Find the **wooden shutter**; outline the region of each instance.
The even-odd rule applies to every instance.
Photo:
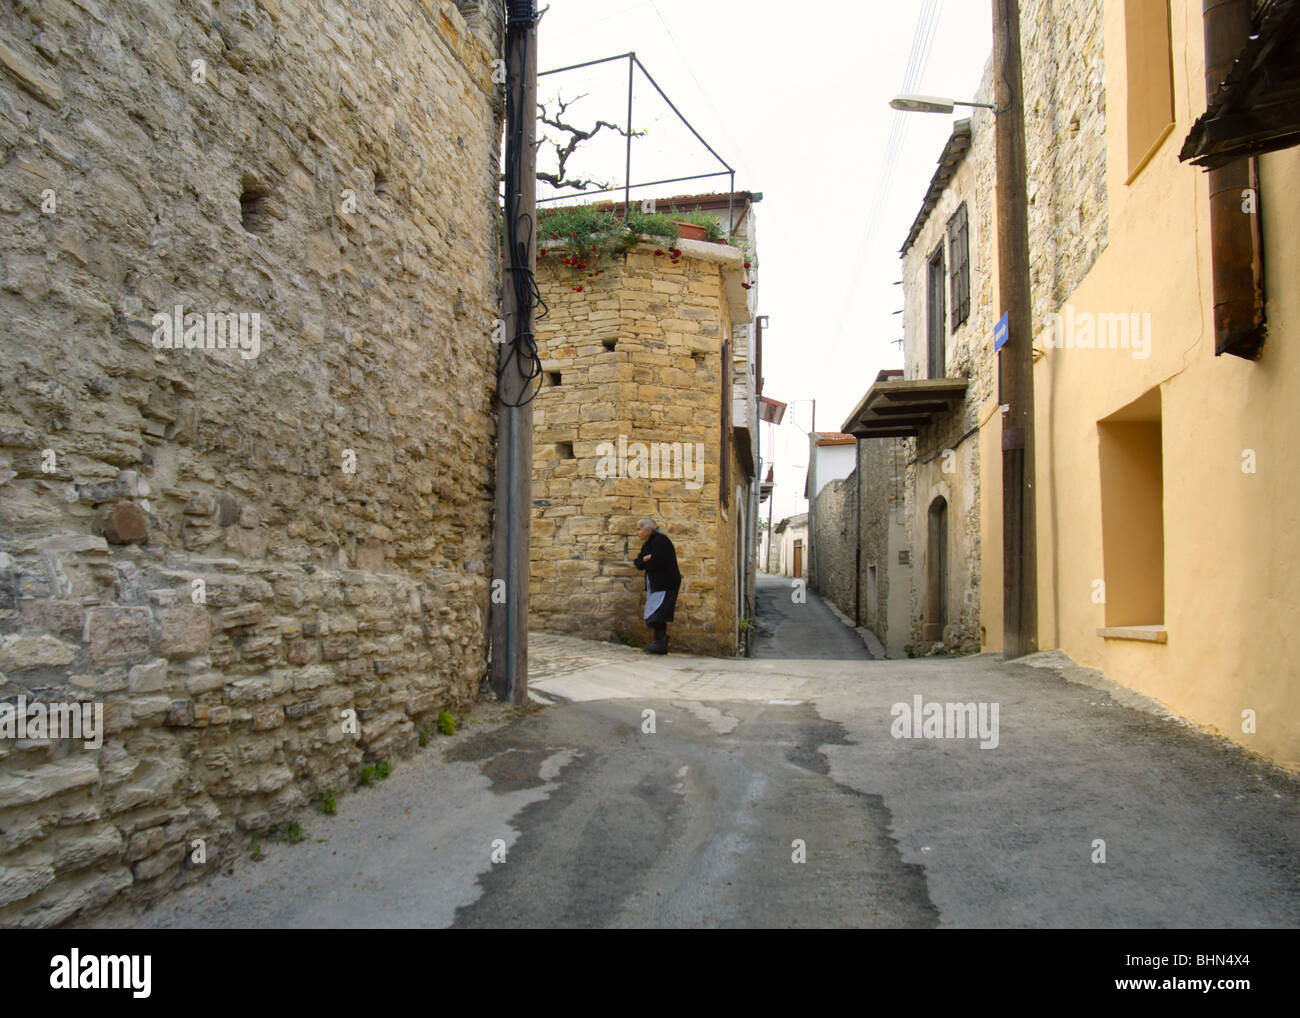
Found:
[[[964,201],[949,221],[947,229],[949,248],[952,317],[951,326],[954,330],[968,318],[970,301],[969,249],[967,207]]]

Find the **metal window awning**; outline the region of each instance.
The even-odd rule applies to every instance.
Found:
[[[1260,6],[1259,26],[1232,65],[1226,77],[1207,104],[1206,112],[1193,124],[1178,157],[1210,170],[1242,158],[1300,144],[1300,0],[1273,0]]]
[[[969,382],[963,377],[937,379],[893,379],[874,382],[840,430],[857,438],[914,437],[937,416],[948,412],[964,398]]]
[[[780,402],[765,396],[760,396],[759,414],[762,421],[778,425],[782,423],[784,413],[787,407],[786,403]]]

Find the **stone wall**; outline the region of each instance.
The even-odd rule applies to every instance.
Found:
[[[118,4],[92,0],[43,0],[0,15],[0,276],[0,683],[0,700],[101,703],[105,732],[97,749],[69,739],[0,739],[0,925],[47,926],[114,899],[144,900],[195,879],[330,785],[348,789],[362,760],[403,755],[438,711],[473,700],[484,671],[493,451],[491,330],[497,307],[496,193],[501,99],[491,71],[502,41],[494,5],[417,0]],[[226,312],[246,314],[242,348],[214,335]],[[164,326],[178,305],[187,316],[173,349]]]
[[[680,260],[646,243],[613,260],[603,273],[575,275],[555,256],[538,259],[538,284],[550,312],[536,325],[545,383],[534,404],[534,453],[530,612],[536,627],[600,639],[649,639],[642,617],[645,576],[631,564],[640,547],[635,531],[639,517],[652,516],[675,545],[684,579],[670,636],[674,648],[709,654],[735,653],[735,486],[739,479],[732,442],[721,431],[722,370],[721,339],[746,312],[741,254],[729,246],[679,240]],[[643,472],[636,454],[638,442],[647,450],[702,445],[703,463],[676,460]],[[722,456],[731,460],[731,504],[724,519],[719,496]]]
[[[855,610],[855,587],[854,572],[857,559],[857,543],[858,509],[856,488],[858,476],[856,471],[847,478],[827,482],[816,496],[813,515],[815,530],[813,541],[817,562],[818,593],[838,606],[841,611],[852,618]]]
[[[1109,219],[1106,173],[1106,81],[1104,35],[1104,0],[1027,0],[1021,6],[1022,74],[1026,102],[1025,117],[1031,284],[1036,336],[1043,327],[1045,314],[1056,311],[1081,282],[1108,243]]]
[[[907,447],[901,438],[860,440],[857,471],[862,475],[860,607],[857,622],[873,631],[892,656],[902,654],[902,648],[911,638],[910,618],[911,602],[912,549],[907,537],[904,514]],[[900,559],[900,552],[907,552],[906,561]]]

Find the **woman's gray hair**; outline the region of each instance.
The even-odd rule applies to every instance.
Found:
[[[644,529],[654,531],[658,529],[652,518],[645,517],[640,520],[638,526],[639,529]]]

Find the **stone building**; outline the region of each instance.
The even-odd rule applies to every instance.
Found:
[[[773,528],[773,546],[777,562],[775,573],[785,577],[808,579],[810,569],[809,526],[807,512],[782,519]]]
[[[646,638],[642,614],[645,576],[631,565],[639,547],[635,528],[640,517],[651,516],[674,542],[684,578],[670,635],[674,649],[720,655],[735,654],[752,595],[758,492],[755,463],[758,404],[753,390],[755,345],[749,338],[753,314],[743,255],[735,246],[679,239],[679,258],[649,242],[616,257],[602,274],[576,277],[557,257],[540,258],[536,278],[549,311],[536,327],[544,381],[534,405],[534,454],[530,610],[534,627],[603,639]]]
[[[818,530],[816,545],[821,592],[857,625],[872,629],[891,657],[902,657],[913,639],[910,615],[912,582],[911,547],[906,526],[906,492],[908,448],[903,438],[859,439],[856,444],[856,465],[847,478],[829,483],[818,495],[814,509]],[[902,370],[889,368],[878,373],[877,383],[902,377]]]
[[[899,457],[904,465],[902,518],[908,582],[889,584],[875,616],[893,638],[875,630],[892,654],[902,644],[923,653],[938,647],[970,653],[980,648],[981,532],[979,435],[996,411],[996,366],[991,344],[991,277],[989,267],[992,192],[984,183],[992,160],[992,115],[981,109],[974,118],[957,120],[901,251],[904,301],[903,373],[881,373],[843,426],[865,443],[901,444],[898,450],[872,451],[864,465],[864,487],[874,492],[890,491]],[[860,560],[859,579],[878,599],[888,575]],[[887,620],[910,619],[908,639]],[[988,71],[976,101],[991,90]]]
[[[1293,4],[1229,2],[1204,13],[1237,26],[1235,40],[1206,75],[1207,46],[1218,38],[1197,6],[1098,0],[1029,0],[1021,5],[1034,355],[1038,648],[1060,650],[1076,661],[1286,768],[1300,769],[1300,690],[1284,636],[1300,628],[1300,605],[1290,564],[1300,559],[1300,537],[1276,513],[1297,502],[1289,446],[1300,427],[1300,370],[1296,363],[1300,254],[1297,208],[1286,189],[1300,170],[1300,118],[1285,96],[1300,35]],[[922,392],[934,404],[908,436],[908,517],[916,593],[933,589],[932,521],[944,523],[948,553],[947,618],[934,619],[930,597],[913,594],[912,615],[927,641],[940,620],[967,644],[976,601],[980,647],[1002,650],[1001,422],[992,357],[993,325],[1002,312],[992,288],[997,271],[991,208],[995,181],[989,111],[971,117],[969,150],[956,161],[960,122],[948,146],[953,172],[932,187],[905,260],[907,367],[905,382],[878,381],[844,426],[870,443],[891,432],[882,413]],[[926,379],[940,346],[928,327],[941,296],[953,308],[950,233],[947,288],[937,270],[938,236],[964,198],[970,233],[970,316],[964,338],[950,326],[943,338],[944,378]],[[1192,157],[1240,164],[1242,187],[1211,189]],[[1251,321],[1243,337],[1227,328],[1242,307]],[[1224,243],[1215,231],[1241,226],[1241,243]],[[1232,302],[1218,291],[1238,279],[1244,291]],[[944,517],[934,515],[934,491],[943,499]],[[968,548],[953,574],[958,540]],[[990,95],[988,73],[977,99]]]
[[[496,3],[425,0],[250,3],[214,8],[170,0],[141,5],[45,0],[0,14],[0,265],[0,360],[0,858],[0,926],[49,926],[110,901],[146,901],[202,875],[329,788],[351,789],[362,760],[402,757],[439,713],[471,702],[485,670],[493,451],[494,322],[499,290],[496,234],[501,94],[492,77],[503,33]],[[102,730],[72,738],[27,723],[81,706],[102,712]]]
[[[1297,497],[1294,449],[1300,420],[1300,213],[1292,191],[1300,169],[1296,104],[1291,93],[1300,34],[1294,3],[1140,4],[1103,0],[1056,5],[1039,0],[1025,7],[1026,85],[1035,98],[1027,124],[1036,345],[1042,353],[1035,366],[1039,647],[1054,647],[1283,767],[1300,770],[1300,670],[1295,669],[1292,634],[1300,630],[1300,531],[1292,524]],[[1199,135],[1239,164],[1235,187],[1179,156],[1196,152]],[[1206,59],[1215,17],[1221,28],[1236,21],[1235,38],[1216,59]],[[1240,309],[1254,321],[1244,350],[1226,328]],[[985,611],[990,644],[1002,635],[1000,602]],[[1220,289],[1227,282],[1242,287],[1236,299]],[[1243,244],[1220,233],[1241,228]],[[984,512],[1001,522],[995,501]],[[1248,136],[1267,122],[1263,139]]]

